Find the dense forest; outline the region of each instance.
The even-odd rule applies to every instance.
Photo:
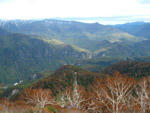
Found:
[[[61,67],[55,72],[37,81],[35,81],[31,84],[21,84],[17,85],[5,90],[1,91],[0,107],[1,111],[7,112],[18,113],[149,113],[150,111],[150,90],[149,86],[150,84],[150,80],[149,76],[141,76],[139,79],[136,75],[134,76],[130,75],[131,70],[127,71],[122,74],[118,71],[113,71],[113,73],[109,74],[91,72],[72,65],[67,65],[62,67]],[[135,63],[139,65],[137,65],[133,62],[132,68],[139,68],[138,72],[134,71],[139,74],[146,73],[149,75],[149,70],[147,70],[148,62],[147,64],[141,63]],[[130,69],[132,63],[126,62],[122,62],[122,65],[129,65]],[[115,70],[120,69],[120,64],[115,64]],[[105,68],[109,70],[111,67]]]
[[[0,0],[0,113],[150,113],[150,12],[150,0]]]
[[[48,19],[44,19],[42,20],[16,20],[0,21],[0,113],[76,113],[150,113],[150,56],[150,45],[149,33],[146,34],[144,30],[149,28],[149,23],[136,23],[117,25],[104,25],[97,23],[84,23],[72,21],[64,21]],[[132,28],[136,27],[136,29]]]
[[[97,23],[84,23],[72,21],[67,21],[47,19],[41,20],[16,20],[0,21],[0,82],[6,85],[10,85],[16,82],[22,81],[30,79],[34,75],[43,72],[50,71],[54,71],[63,65],[76,65],[88,70],[96,72],[100,71],[104,68],[122,60],[128,61],[130,59],[140,61],[142,57],[150,57],[150,51],[149,53],[150,45],[149,47],[150,39],[146,36],[140,36],[136,34],[131,33],[121,27],[115,26],[104,25]],[[148,22],[142,25],[137,27],[142,30],[143,26],[149,26]],[[122,26],[127,26],[123,24]]]

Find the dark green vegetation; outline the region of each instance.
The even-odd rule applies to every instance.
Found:
[[[128,62],[123,61],[125,62],[120,62],[109,67],[103,70],[102,72],[108,74],[112,75],[114,72],[114,71],[118,71],[122,73],[122,74],[126,74],[130,76],[132,76],[136,78],[141,78],[147,76],[149,76],[150,74],[150,63],[144,62],[132,62],[128,61]]]
[[[99,72],[92,72],[81,68],[77,66],[69,65],[63,66],[56,70],[55,72],[51,73],[46,73],[46,75],[45,77],[35,81],[28,83],[23,83],[16,86],[13,86],[4,90],[4,91],[1,96],[5,96],[10,98],[12,100],[16,98],[18,94],[17,92],[15,95],[11,95],[13,90],[15,89],[19,90],[19,94],[25,88],[40,89],[38,88],[47,89],[51,89],[54,95],[58,94],[62,91],[67,87],[73,86],[75,79],[77,79],[79,85],[80,85],[86,88],[87,89],[89,89],[92,84],[94,84],[95,79],[99,78],[103,78],[108,74],[113,75],[115,71],[117,71],[124,74],[126,76],[131,76],[137,79],[150,75],[150,63],[140,62],[123,61],[123,62],[116,63],[111,66],[106,67],[106,68]],[[107,65],[107,61],[109,61],[110,60],[106,59],[102,61],[100,59],[98,60],[102,62],[106,65]],[[97,68],[94,63],[92,69],[95,70],[97,70]],[[92,67],[87,68],[90,70],[91,68]],[[110,62],[113,63],[113,60]],[[115,58],[114,61],[115,63]],[[44,77],[44,72],[43,75]]]
[[[150,23],[140,22],[133,22],[135,23],[130,23],[119,25],[113,26],[116,28],[118,28],[123,31],[133,35],[136,36],[145,37],[146,38],[150,38]]]
[[[140,37],[132,35],[116,27],[103,25],[97,23],[91,24],[77,22],[69,21],[63,21],[47,19],[48,20],[31,21],[33,20],[26,21],[22,21],[20,20],[3,22],[3,20],[0,24],[0,27],[10,32],[17,33],[22,33],[30,35],[39,35],[39,36],[35,38],[38,38],[46,40],[54,40],[57,42],[63,43],[71,45],[75,45],[77,47],[82,48],[86,51],[90,51],[90,56],[88,57],[99,57],[106,56],[125,57],[146,56],[150,56],[149,52],[147,52],[147,49],[150,49],[149,46],[145,48],[142,43],[137,43],[146,39],[146,37]]]
[[[74,85],[73,84],[75,79],[77,79],[78,83],[83,86],[87,88],[89,88],[90,84],[93,83],[94,79],[97,77],[102,77],[102,74],[91,72],[75,66],[70,65],[66,65],[61,67],[52,74],[43,79],[39,80],[39,81],[34,83],[32,86],[32,88],[41,88],[45,89],[46,88],[50,88],[53,92],[55,94],[60,92],[58,91],[64,90],[66,87]]]
[[[77,22],[69,21],[49,20],[51,19],[48,20],[34,21],[15,21],[1,22],[0,27],[10,32],[17,33],[24,33],[30,35],[37,35],[41,36],[40,38],[49,40],[54,39],[61,41],[67,44],[74,45],[75,45],[81,48],[87,49],[93,53],[97,53],[98,49],[100,51],[109,51],[112,46],[116,49],[116,44],[111,43],[116,41],[119,47],[120,42],[126,43],[133,42],[131,43],[136,42],[144,39],[145,38],[142,39],[139,37],[134,36],[115,28],[108,26],[102,25],[97,23],[91,24]]]
[[[81,51],[69,45],[63,44],[56,44],[54,43],[52,44],[45,41],[33,38],[30,36],[19,34],[10,34],[6,35],[1,35],[0,38],[0,82],[3,83],[11,83],[13,82],[22,80],[27,79],[35,73],[48,70],[54,70],[60,66],[66,64],[72,64],[76,59],[85,58],[87,57],[87,53],[85,51]]]
[[[47,36],[41,38],[53,39],[57,39],[65,42],[71,44],[71,43],[76,45],[83,46],[81,45],[80,45],[83,40],[85,42],[89,40],[98,41],[107,40],[111,41],[122,40],[127,40],[134,41],[139,40],[139,38],[134,36],[115,28],[103,25],[97,23],[91,24],[77,22],[69,21],[63,21],[47,19],[48,20],[30,21],[14,21],[16,20],[12,21],[5,22],[5,21],[0,23],[0,27],[10,32],[17,33],[23,33],[33,35]]]
[[[4,90],[2,94],[0,94],[0,97],[7,97],[11,100],[12,100],[16,99],[19,94],[23,91],[23,89],[27,88],[38,89],[38,88],[47,89],[47,88],[51,89],[54,95],[59,93],[64,90],[65,90],[66,87],[69,87],[73,85],[74,84],[74,80],[77,79],[78,83],[83,86],[84,86],[87,90],[92,82],[98,77],[103,77],[103,74],[92,72],[85,70],[76,66],[70,65],[66,65],[61,67],[54,72],[52,73],[42,73],[44,77],[40,79],[33,81],[22,83],[18,85],[14,86],[10,86],[10,87]],[[12,95],[13,90],[18,90],[18,92],[16,94]]]
[[[61,67],[52,74],[50,74],[46,77],[36,82],[32,85],[32,88],[49,88],[54,91],[56,92],[60,90],[64,90],[64,88],[68,86],[72,86],[73,83],[76,78],[77,80],[80,85],[85,87],[88,88],[90,84],[92,84],[95,79],[98,78],[102,78],[107,74],[113,75],[114,72],[117,71],[121,73],[126,74],[126,76],[131,76],[135,78],[141,78],[150,75],[150,63],[140,62],[122,61],[123,62],[116,63],[111,66],[106,67],[106,68],[99,72],[93,72],[80,68],[77,66],[68,65],[64,66]]]
[[[114,71],[118,71],[122,73],[123,75],[124,73],[129,75],[132,76],[139,78],[143,76],[147,76],[148,75],[149,77],[150,71],[149,73],[150,69],[150,57],[134,57],[130,58],[114,57],[100,57],[102,58],[89,59],[85,60],[81,60],[77,61],[76,66],[78,66],[86,70],[89,70],[93,72],[101,72],[107,74],[113,74]],[[142,75],[139,74],[143,73],[142,74]],[[143,66],[145,67],[142,67]],[[143,71],[144,70],[146,71]]]
[[[128,60],[126,59],[125,59],[117,57],[118,58],[114,57],[99,57],[101,58],[96,58],[84,60],[78,60],[75,65],[80,67],[81,68],[86,69],[84,70],[88,70],[94,72],[99,72],[105,68],[118,62],[125,60]]]
[[[32,78],[33,74],[38,73],[45,73],[56,70],[58,68],[63,65],[71,64],[78,65],[85,69],[96,72],[98,72],[105,67],[109,66],[119,61],[124,60],[132,59],[137,61],[144,57],[150,57],[150,40],[146,38],[148,38],[148,32],[147,36],[141,35],[137,35],[124,30],[117,26],[109,26],[103,25],[96,23],[90,24],[70,21],[66,21],[52,20],[48,19],[46,20],[34,20],[24,21],[20,20],[8,21],[0,21],[0,83],[6,83],[4,84],[12,83],[27,79]],[[135,29],[131,29],[139,33],[142,32]]]

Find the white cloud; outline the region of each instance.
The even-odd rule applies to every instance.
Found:
[[[138,0],[139,3],[144,4],[150,4],[150,0]]]
[[[14,19],[18,18],[20,19],[39,18],[59,17],[83,17],[102,16],[111,16],[130,15],[141,15],[150,14],[147,12],[150,12],[150,5],[144,6],[140,4],[139,4],[137,0],[10,0],[10,2],[8,2],[0,3],[0,18]]]

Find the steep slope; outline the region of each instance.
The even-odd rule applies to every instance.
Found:
[[[34,20],[24,21],[20,20],[8,21],[3,21],[0,23],[0,27],[7,30],[11,32],[23,33],[28,34],[46,36],[41,38],[53,39],[52,38],[60,40],[68,44],[73,44],[83,48],[84,46],[88,47],[90,43],[88,43],[92,40],[93,41],[100,41],[104,40],[115,41],[120,41],[124,40],[129,41],[136,41],[140,39],[136,37],[120,30],[112,27],[103,25],[96,23],[91,24],[85,23],[76,22],[70,21],[64,21],[47,19],[45,20]],[[86,44],[83,43],[86,42]]]
[[[122,73],[122,74],[126,74],[130,76],[137,77],[135,78],[140,78],[144,76],[149,76],[150,74],[150,63],[142,62],[137,62],[123,61],[125,62],[120,62],[109,67],[103,70],[102,72],[108,74],[113,74],[113,72],[117,70],[118,71]]]
[[[114,43],[109,43],[109,45],[103,46],[98,49],[94,52],[94,56],[97,57],[104,57],[108,56],[121,57],[126,57],[124,58],[134,56],[135,50],[131,45],[119,44],[121,43],[116,42]]]
[[[91,24],[76,22],[69,21],[49,20],[31,20],[27,21],[15,20],[13,21],[0,21],[0,27],[3,27],[0,30],[0,81],[6,83],[13,82],[28,78],[32,74],[40,72],[40,71],[53,70],[57,69],[60,66],[66,64],[72,64],[76,63],[76,60],[84,59],[89,58],[110,57],[114,57],[118,58],[119,57],[124,59],[133,57],[137,57],[150,56],[150,51],[149,53],[150,48],[149,43],[150,45],[150,40],[146,40],[143,38],[139,39],[139,38],[129,34],[111,26],[105,26],[97,23]],[[11,34],[7,32],[15,33],[16,34]],[[19,34],[21,33],[27,34],[28,35]],[[101,65],[97,67],[101,69]]]
[[[4,35],[2,36],[9,34],[7,31],[1,28],[0,29],[0,35]]]
[[[136,43],[145,39],[146,38],[136,37],[134,36],[122,31],[117,28],[110,26],[103,25],[96,23],[88,24],[90,23],[83,23],[71,21],[64,21],[56,20],[47,19],[43,20],[28,20],[23,21],[23,20],[2,21],[0,23],[0,27],[11,32],[16,33],[24,33],[30,35],[39,35],[35,37],[46,41],[51,39],[51,45],[55,39],[58,44],[60,40],[60,42],[64,42],[64,44],[68,44],[73,46],[74,48],[82,51],[86,50],[90,51],[90,57],[98,57],[107,56],[120,57],[122,56],[126,58],[126,57],[139,56],[145,55],[147,56],[150,54],[144,53],[143,55],[142,50],[143,52],[142,47],[139,52],[136,46],[137,45],[133,46],[135,42]]]
[[[133,35],[141,37],[150,38],[150,23],[140,22],[133,22],[135,23],[130,23],[119,25],[113,26],[116,28],[118,28],[123,31]]]
[[[124,59],[121,57],[122,58],[116,57],[100,57],[98,58],[89,59],[83,60],[78,60],[75,65],[81,67],[83,69],[90,70],[88,71],[95,72],[99,72],[103,69],[114,64],[123,60],[126,60]]]
[[[141,42],[135,43],[134,48],[136,49],[139,54],[141,54],[141,56],[150,56],[150,39],[142,41]]]
[[[75,49],[75,47],[61,43],[54,43],[55,41],[52,43],[50,43],[44,40],[44,41],[39,39],[35,39],[34,36],[31,36],[19,34],[10,34],[3,36],[2,34],[0,37],[0,82],[6,83],[10,83],[24,79],[26,79],[33,74],[41,71],[50,70],[54,70],[60,66],[66,64],[70,64],[74,63],[77,59],[87,58],[88,54],[87,52],[82,49]]]
[[[97,77],[101,77],[104,75],[97,73],[92,72],[85,70],[84,70],[78,67],[70,65],[66,65],[61,67],[52,74],[45,78],[40,80],[37,82],[33,84],[32,88],[49,88],[53,91],[54,95],[55,93],[59,93],[61,91],[59,90],[64,90],[66,87],[74,85],[73,84],[75,79],[77,79],[78,83],[79,84],[87,88],[89,88],[89,85],[95,81],[93,80]]]
[[[85,87],[85,88],[89,89],[92,84],[93,84],[94,80],[99,78],[103,78],[107,75],[113,75],[115,71],[118,71],[127,76],[131,76],[135,78],[141,78],[145,76],[149,76],[150,74],[150,69],[149,71],[150,65],[150,63],[141,62],[127,61],[122,61],[106,68],[99,73],[91,72],[87,70],[85,70],[76,66],[71,65],[67,65],[63,66],[58,69],[53,73],[48,73],[50,74],[43,78],[31,84],[19,84],[18,86],[14,86],[10,88],[8,88],[4,93],[4,95],[12,94],[11,93],[13,89],[17,89],[21,90],[24,88],[30,87],[32,89],[40,89],[38,88],[47,89],[51,89],[54,95],[57,94],[61,93],[61,91],[65,90],[66,87],[69,87],[73,85],[76,79],[78,83],[78,84]],[[115,59],[110,61],[110,63],[113,63],[117,60]],[[101,62],[96,62],[98,63],[102,62],[107,64],[109,61],[104,62],[99,60]]]
[[[146,40],[142,41],[134,43],[129,44],[116,42],[115,43],[111,43],[109,42],[101,44],[103,46],[97,46],[97,51],[96,49],[93,53],[93,57],[111,57],[109,56],[118,57],[126,58],[129,57],[127,58],[139,57],[146,56],[150,56],[150,48],[149,43],[150,45],[150,40]]]

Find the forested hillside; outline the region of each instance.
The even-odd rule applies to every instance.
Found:
[[[136,22],[132,23],[129,23],[120,25],[116,25],[113,27],[118,28],[123,31],[133,35],[136,36],[145,37],[146,38],[150,38],[150,23],[146,22]]]
[[[124,61],[125,62],[120,62],[111,66],[107,68],[102,71],[103,73],[112,74],[115,72],[113,71],[118,71],[122,73],[122,74],[126,74],[130,76],[132,76],[136,78],[141,78],[145,76],[149,76],[150,74],[150,62],[138,62]]]
[[[1,97],[0,102],[1,107],[1,111],[8,112],[18,113],[20,112],[24,113],[37,112],[37,113],[41,111],[45,113],[49,112],[60,113],[58,112],[67,113],[73,112],[84,113],[99,113],[97,112],[110,113],[114,112],[123,113],[134,113],[132,112],[141,113],[149,113],[150,109],[149,108],[149,91],[150,77],[143,77],[139,79],[134,79],[136,78],[127,75],[127,73],[131,71],[121,73],[117,71],[115,71],[109,75],[107,74],[95,73],[88,71],[82,69],[77,67],[68,65],[69,66],[64,66],[60,68],[54,73],[27,86],[21,84],[16,86],[12,89],[8,89],[1,94],[8,94],[8,98]],[[142,71],[149,76],[149,70],[147,70],[148,65],[145,63],[132,63],[136,65],[129,65],[127,62],[128,68],[134,67],[132,68],[137,69],[140,75]],[[17,107],[19,109],[14,109]],[[142,106],[145,105],[145,107]]]
[[[88,58],[88,52],[83,50],[83,49],[73,47],[69,45],[61,43],[59,43],[55,40],[51,41],[47,41],[34,38],[36,36],[31,36],[20,34],[13,34],[3,35],[3,33],[0,37],[0,82],[3,83],[13,83],[13,82],[22,80],[27,79],[35,73],[48,70],[54,70],[58,68],[60,66],[66,64],[71,64],[73,63],[78,59]]]
[[[150,113],[150,13],[150,0],[0,0],[0,113]]]
[[[40,35],[34,38],[37,38],[49,40],[56,40],[66,43],[64,44],[74,45],[80,48],[86,49],[87,50],[91,52],[91,56],[97,56],[95,57],[106,56],[122,56],[126,57],[137,56],[149,56],[149,53],[146,52],[145,49],[149,49],[149,47],[141,47],[144,45],[140,43],[137,43],[146,39],[146,37],[140,37],[132,35],[129,33],[117,27],[98,24],[99,23],[90,23],[92,24],[70,21],[66,21],[56,20],[47,19],[43,20],[31,20],[25,21],[21,20],[3,21],[0,22],[0,27],[10,32],[15,33],[24,33],[30,35]],[[136,48],[138,44],[139,48]]]
[[[94,61],[95,66],[92,63],[88,65],[84,65],[85,69],[91,69],[91,71],[96,70],[100,70],[105,67],[111,65],[119,60],[131,59],[141,57],[150,57],[150,51],[149,53],[150,47],[149,45],[150,41],[144,37],[137,37],[112,26],[103,25],[96,23],[91,24],[69,21],[64,21],[47,19],[45,20],[25,20],[27,21],[20,20],[4,21],[0,21],[0,61],[1,59],[0,66],[0,70],[1,82],[8,83],[16,82],[29,77],[32,77],[32,75],[41,72],[50,71],[54,71],[60,66],[68,64],[84,64],[84,63],[88,64],[88,60],[89,61],[93,62],[93,58],[94,59],[104,58],[104,63],[106,57],[112,59],[116,56],[116,59],[103,64],[100,64],[98,60]]]

